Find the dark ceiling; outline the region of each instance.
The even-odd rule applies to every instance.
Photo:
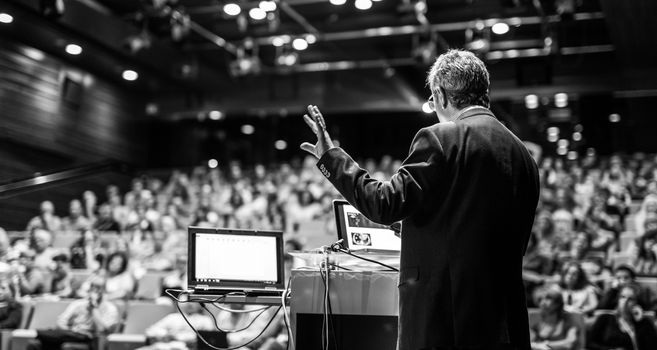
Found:
[[[653,89],[656,84],[644,77],[654,74],[654,55],[649,48],[657,43],[655,30],[649,29],[657,15],[655,1],[572,0],[376,0],[368,10],[356,9],[352,0],[343,5],[333,5],[327,0],[276,0],[277,7],[263,20],[253,20],[248,13],[250,9],[259,6],[259,1],[234,0],[243,8],[239,16],[228,16],[222,9],[228,1],[206,0],[65,0],[65,12],[58,18],[44,18],[42,11],[43,0],[3,0],[0,9],[18,14],[12,29],[4,29],[0,34],[11,36],[105,77],[121,82],[119,72],[126,67],[134,67],[142,76],[130,87],[148,94],[160,96],[182,92],[206,96],[222,92],[224,102],[239,94],[283,81],[283,86],[290,78],[313,81],[309,89],[323,90],[329,79],[349,81],[361,76],[364,87],[394,76],[397,83],[408,86],[415,99],[423,99],[423,77],[433,58],[448,48],[460,48],[469,45],[466,33],[471,32],[475,38],[488,38],[489,43],[480,54],[488,63],[495,86],[494,97],[522,96],[527,86],[558,91]],[[66,42],[78,42],[85,48],[85,55],[71,57],[62,52]],[[130,51],[127,44],[130,38],[146,35],[151,45],[143,49]],[[307,38],[311,33],[317,40],[302,51],[294,50],[289,42],[297,38]],[[491,34],[491,26],[498,22],[510,23],[510,32],[501,35]],[[183,23],[182,29],[190,32],[177,40],[172,39],[172,23]],[[280,64],[281,54],[291,54],[299,57],[294,65]],[[282,46],[273,46],[274,41],[287,42]],[[348,89],[361,88],[343,84]]]

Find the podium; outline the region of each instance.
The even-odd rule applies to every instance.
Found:
[[[350,271],[337,269],[329,271],[329,297],[331,309],[329,333],[330,349],[349,350],[395,350],[397,337],[398,301],[398,272],[374,270],[374,266],[357,263],[345,254],[331,253],[329,258],[330,264],[349,265]],[[317,265],[304,268],[293,269],[291,273],[291,287],[290,318],[293,336],[295,340],[296,349],[322,349],[322,342],[325,283]],[[291,254],[315,265],[325,255],[316,253]],[[383,261],[390,265],[395,265],[395,256],[385,255],[367,254],[366,258]],[[399,265],[399,257],[396,253],[396,265]]]

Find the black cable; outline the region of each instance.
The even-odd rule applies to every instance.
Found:
[[[375,260],[370,259],[360,256],[356,255],[345,249],[341,247],[336,249],[338,251],[349,255],[356,258],[373,263],[383,266],[393,271],[399,272],[400,271],[396,268],[391,266],[380,262]]]
[[[181,293],[186,292],[182,290],[166,289],[165,293],[171,297],[174,301],[177,309],[187,324],[195,333],[200,340],[208,346],[213,349],[218,350],[236,350],[246,346],[252,343],[258,339],[265,331],[271,324],[282,307],[282,305],[275,311],[270,319],[257,336],[245,343],[238,346],[231,347],[225,348],[220,348],[213,345],[208,342],[198,331],[190,322],[180,307],[180,303],[197,302],[192,300],[182,301],[171,293],[172,292],[176,291]],[[216,302],[219,300],[224,299],[226,295],[223,295],[219,297],[214,299],[198,298],[199,299],[205,299],[206,302]]]
[[[331,300],[329,295],[328,302],[329,318],[329,329],[331,329],[331,333],[334,343],[334,348],[337,349],[337,339],[335,335],[335,329],[333,319],[333,314]],[[320,276],[324,285],[326,282],[324,276],[321,272],[321,268],[320,271]]]
[[[181,315],[190,328],[194,331],[200,340],[208,346],[213,349],[220,350],[236,350],[246,346],[257,340],[271,324],[278,313],[281,309],[281,305],[279,307],[262,330],[257,336],[245,343],[238,346],[231,347],[227,348],[223,348],[217,347],[211,344],[200,334],[198,332],[192,325],[189,321],[184,313],[180,308],[179,302],[176,302],[175,305]]]
[[[241,329],[235,330],[225,330],[220,327],[214,314],[209,310],[205,304],[201,303],[200,303],[202,307],[203,308],[208,312],[214,321],[215,327],[220,331],[226,333],[237,333],[245,330],[251,326],[257,319],[261,315],[266,311],[270,309],[271,309],[272,306],[258,310],[260,311],[249,323],[249,324]]]

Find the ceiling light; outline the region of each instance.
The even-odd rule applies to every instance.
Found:
[[[82,47],[76,44],[68,44],[65,49],[66,52],[71,55],[78,55],[82,53]]]
[[[257,20],[261,20],[265,18],[266,18],[267,14],[263,9],[259,8],[251,8],[253,9],[249,10],[249,15],[252,19]]]
[[[498,35],[501,35],[507,33],[509,30],[509,25],[503,22],[498,22],[492,26],[492,32]]]
[[[280,65],[281,66],[292,66],[297,63],[298,58],[298,54],[296,52],[293,52],[289,53],[283,53],[276,57],[276,64]]]
[[[530,95],[525,96],[525,104],[527,109],[534,109],[538,108],[538,96],[534,94],[530,94]]]
[[[558,93],[554,95],[555,106],[559,108],[563,108],[567,106],[568,104],[568,95],[565,93]]]
[[[567,148],[569,145],[569,141],[566,139],[559,139],[557,143],[558,147]]]
[[[280,47],[284,45],[285,43],[284,39],[282,37],[278,36],[272,39],[272,45],[278,47]]]
[[[247,124],[243,125],[242,124],[241,131],[242,133],[246,135],[250,135],[254,133],[255,129],[253,125]]]
[[[308,44],[312,44],[316,43],[317,39],[315,35],[311,34],[307,34],[309,35],[306,35],[305,39]]]
[[[582,135],[581,133],[576,131],[576,132],[573,133],[572,136],[573,141],[575,141],[577,142],[582,140]]]
[[[212,111],[210,111],[208,115],[211,120],[218,120],[222,119],[223,115],[224,114],[220,111],[214,110]]]
[[[621,118],[619,114],[615,113],[609,115],[609,121],[612,123],[616,123],[620,122]]]
[[[277,140],[275,143],[275,147],[277,150],[281,150],[281,151],[286,149],[287,147],[287,142],[283,140]]]
[[[569,151],[567,154],[567,158],[570,160],[576,160],[578,157],[578,153],[575,151]]]
[[[562,156],[567,154],[568,150],[567,148],[563,147],[558,147],[557,149],[557,153],[558,155],[562,155]]]
[[[355,3],[355,7],[360,10],[366,10],[371,8],[372,6],[372,1],[370,0],[356,0]]]
[[[218,161],[215,159],[210,159],[208,162],[208,167],[212,169],[216,168],[218,165]]]
[[[346,0],[330,0],[330,3],[334,5],[344,5],[346,2]]]
[[[559,136],[556,134],[548,134],[547,139],[550,142],[557,142]]]
[[[559,135],[560,131],[558,127],[554,127],[548,127],[547,130],[548,135],[552,134],[557,135]]]
[[[138,74],[136,71],[130,70],[124,70],[122,74],[123,79],[129,81],[134,81],[138,79]]]
[[[259,8],[267,12],[273,11],[276,10],[277,6],[275,2],[276,1],[260,1],[259,6]]]
[[[0,23],[9,24],[13,22],[13,16],[7,13],[0,13]]]
[[[297,38],[293,40],[292,45],[295,50],[300,50],[298,51],[304,50],[308,47],[308,43],[305,39],[301,38]]]
[[[423,112],[428,114],[433,112],[433,110],[430,105],[429,102],[424,102],[422,105],[422,110]]]
[[[224,4],[223,10],[227,15],[234,16],[238,15],[241,11],[241,9],[239,5],[234,3],[229,3],[225,5]]]

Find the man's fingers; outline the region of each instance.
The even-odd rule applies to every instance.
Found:
[[[306,123],[312,130],[317,136],[318,134],[318,129],[315,122],[309,116],[304,114],[303,118]]]
[[[316,157],[318,156],[315,153],[315,146],[310,143],[306,142],[305,142],[300,145],[300,147],[301,149],[311,154]]]

